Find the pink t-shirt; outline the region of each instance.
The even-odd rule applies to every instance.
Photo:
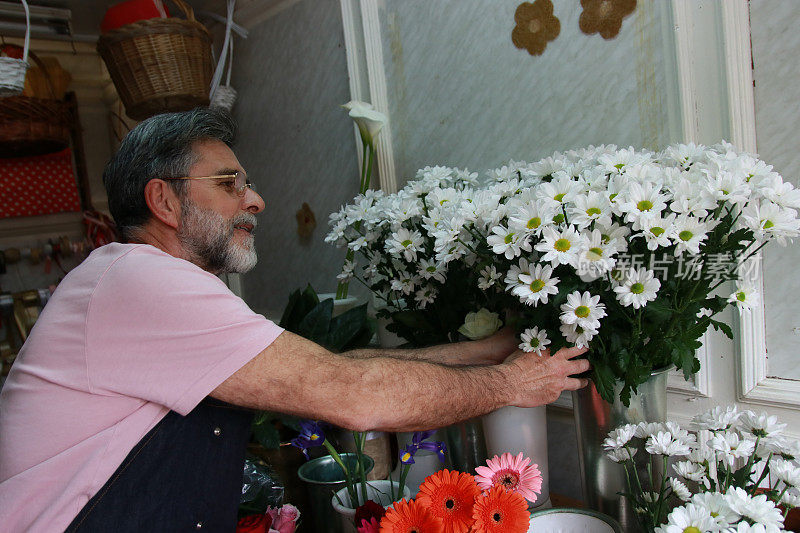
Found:
[[[185,415],[220,384],[274,341],[283,330],[254,312],[217,277],[184,260],[173,257],[151,246],[113,243],[96,250],[64,279],[43,311],[15,363],[0,396],[0,529],[5,532],[65,530],[88,500],[102,487],[133,447],[170,409]]]

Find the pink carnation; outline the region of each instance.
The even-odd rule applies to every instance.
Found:
[[[273,519],[268,533],[294,533],[296,528],[296,522],[299,517],[299,510],[294,506],[290,504],[286,504],[279,508],[268,507],[267,514]]]
[[[380,529],[380,522],[373,516],[368,522],[365,518],[361,520],[361,524],[357,528],[357,533],[379,533]]]

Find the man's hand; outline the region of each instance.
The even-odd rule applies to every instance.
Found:
[[[547,349],[540,356],[532,352],[517,351],[497,368],[502,369],[507,377],[511,404],[520,407],[533,407],[550,403],[556,400],[564,390],[576,390],[588,385],[588,380],[571,376],[580,374],[590,369],[590,363],[586,359],[573,359],[586,352],[587,348],[563,348],[551,356]]]
[[[501,363],[507,359],[518,347],[519,342],[513,329],[509,327],[505,327],[489,337],[476,341],[461,343],[466,347],[461,353],[458,362],[463,365],[492,365]]]

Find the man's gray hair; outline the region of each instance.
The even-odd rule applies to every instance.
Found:
[[[136,126],[123,140],[117,153],[111,158],[104,171],[103,180],[107,193],[110,210],[124,241],[131,240],[152,215],[144,199],[145,185],[153,178],[171,178],[187,176],[188,170],[197,158],[191,147],[198,141],[214,139],[231,146],[235,135],[235,123],[226,111],[215,108],[198,108],[185,112],[160,114],[147,119]],[[183,200],[187,185],[183,179],[167,181]]]

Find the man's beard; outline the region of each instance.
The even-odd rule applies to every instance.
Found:
[[[177,236],[187,254],[190,261],[213,273],[243,273],[252,269],[258,261],[252,234],[247,237],[242,246],[234,241],[234,226],[241,224],[250,224],[255,228],[257,221],[253,213],[242,213],[231,219],[226,219],[212,210],[200,208],[190,201],[181,202],[182,214]]]

